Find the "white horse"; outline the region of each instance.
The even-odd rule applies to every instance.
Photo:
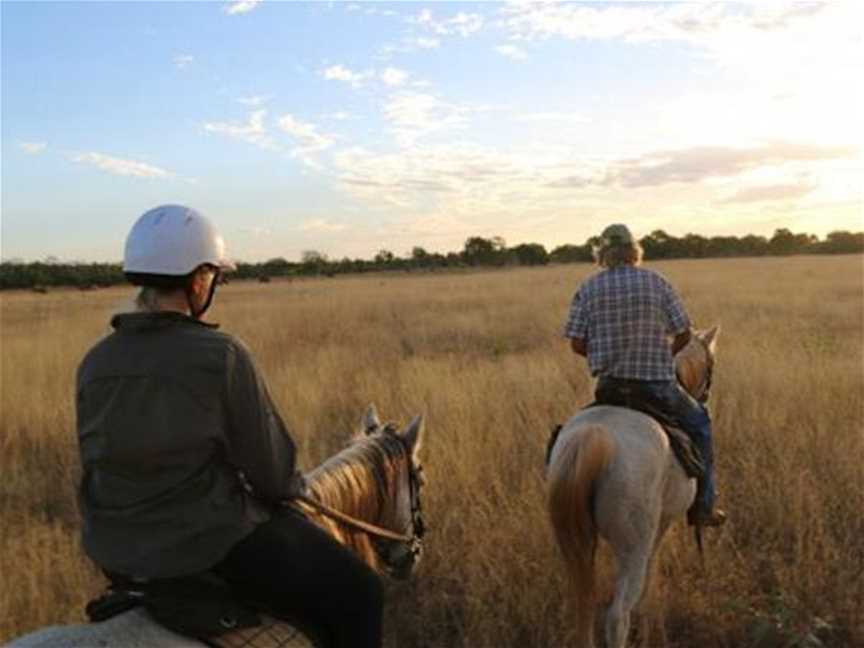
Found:
[[[684,516],[696,495],[696,481],[687,476],[671,450],[666,433],[654,419],[645,414],[622,407],[596,406],[582,411],[570,419],[561,429],[550,451],[547,473],[549,492],[548,507],[557,542],[563,555],[574,594],[577,637],[579,648],[594,648],[594,560],[598,535],[610,544],[617,566],[614,599],[607,612],[605,626],[606,648],[624,648],[629,629],[631,611],[647,590],[653,559],[665,533],[673,521]],[[696,331],[689,344],[675,356],[679,382],[693,397],[703,397],[709,387],[718,327],[705,331]]]
[[[297,503],[310,518],[355,552],[374,569],[398,578],[408,577],[418,562],[423,528],[419,495],[424,480],[418,456],[423,434],[422,418],[417,416],[400,432],[390,425],[382,425],[374,407],[370,406],[362,420],[362,433],[356,436],[348,447],[306,475],[310,496]],[[156,623],[143,608],[138,607],[98,623],[52,626],[21,637],[7,644],[8,648],[92,648],[100,646],[130,648],[205,648],[203,643],[174,633]],[[287,623],[266,618],[264,625],[235,631],[209,640],[213,644],[229,648],[235,646],[278,648],[314,648],[314,641]]]

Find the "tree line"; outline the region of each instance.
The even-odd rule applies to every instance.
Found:
[[[522,243],[508,248],[503,238],[474,236],[467,239],[461,251],[445,253],[430,252],[416,245],[408,254],[401,257],[386,249],[380,250],[371,260],[350,258],[332,259],[325,254],[312,250],[304,251],[299,262],[291,262],[281,257],[258,263],[240,263],[231,279],[253,279],[264,282],[276,277],[322,276],[377,271],[431,271],[439,269],[474,267],[535,266],[553,263],[593,262],[593,248],[600,242],[597,237],[589,238],[583,245],[563,244],[549,251],[540,243]],[[835,231],[828,234],[824,240],[809,234],[794,233],[785,228],[776,230],[772,237],[749,235],[741,237],[729,236],[705,237],[695,234],[676,237],[658,229],[640,239],[647,260],[664,259],[794,255],[803,254],[847,254],[864,252],[864,232]],[[101,263],[64,263],[50,261],[28,263],[11,261],[0,263],[0,289],[29,288],[41,291],[54,286],[72,286],[88,289],[125,283],[121,264]]]

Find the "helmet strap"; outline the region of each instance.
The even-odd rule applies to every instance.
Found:
[[[209,308],[212,303],[219,277],[218,273],[214,277],[210,285],[209,291],[206,300],[200,309],[194,308],[192,288],[195,272],[193,272],[184,287],[188,307],[192,317],[199,320]]]

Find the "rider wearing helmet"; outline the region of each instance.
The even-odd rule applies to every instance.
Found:
[[[223,239],[208,219],[189,207],[167,205],[145,212],[133,226],[125,245],[124,270],[129,281],[141,287],[134,312],[113,316],[113,331],[88,351],[77,372],[77,423],[83,473],[80,490],[84,550],[108,575],[139,579],[169,579],[208,571],[218,573],[243,597],[264,604],[274,614],[299,618],[328,632],[334,647],[380,646],[383,601],[380,579],[363,561],[300,514],[277,503],[304,490],[304,481],[295,464],[295,445],[246,346],[201,319],[211,303],[222,272],[233,267],[226,257]]]

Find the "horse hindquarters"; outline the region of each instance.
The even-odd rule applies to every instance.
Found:
[[[577,620],[577,634],[581,646],[593,646],[594,570],[594,558],[597,542],[597,531],[592,509],[593,496],[597,486],[597,482],[605,472],[615,453],[615,444],[610,434],[604,427],[593,425],[573,432],[559,451],[554,454],[549,473],[549,512],[556,539],[563,556],[574,597],[574,610]]]

